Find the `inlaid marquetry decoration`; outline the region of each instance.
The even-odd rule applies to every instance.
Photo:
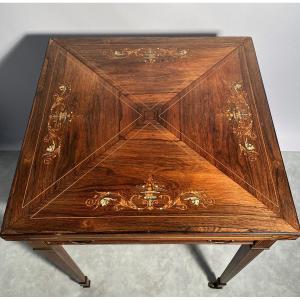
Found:
[[[48,131],[46,135],[43,140],[46,145],[45,151],[43,155],[43,160],[44,164],[49,165],[55,159],[60,155],[61,149],[63,142],[63,137],[64,129],[67,125],[72,119],[73,112],[68,110],[66,104],[67,98],[71,91],[71,86],[68,84],[60,84],[57,89],[57,90],[53,95],[53,102],[48,119],[47,129]]]
[[[136,186],[136,193],[128,196],[128,197],[118,192],[102,192],[96,191],[92,197],[85,200],[85,205],[93,210],[106,207],[115,211],[128,210],[135,210],[139,211],[148,210],[166,210],[170,209],[187,210],[191,208],[205,208],[214,204],[214,200],[208,197],[208,195],[203,191],[188,191],[180,193],[177,197],[173,198],[164,187],[166,186],[158,184],[154,181],[152,176],[149,176],[146,182],[142,185]]]
[[[227,119],[231,122],[232,127],[232,131],[238,142],[239,148],[241,153],[247,157],[251,161],[255,161],[258,156],[255,143],[256,139],[256,135],[253,129],[253,120],[251,111],[248,103],[247,102],[247,94],[244,89],[242,81],[238,81],[231,84],[230,88],[230,92],[226,102],[226,109],[224,114]]]
[[[137,57],[140,62],[149,63],[151,64],[157,62],[162,62],[166,61],[167,62],[172,61],[178,59],[186,58],[188,55],[189,49],[167,48],[160,48],[126,48],[110,50],[106,50],[102,51],[102,54],[110,58],[115,59],[121,59],[129,57]]]

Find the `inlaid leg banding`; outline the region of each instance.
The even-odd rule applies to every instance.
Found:
[[[251,245],[242,245],[237,252],[227,267],[222,274],[216,281],[208,283],[209,287],[217,289],[221,289],[224,286],[236,275],[246,266],[257,256],[264,250],[269,249],[270,246],[276,242],[274,241],[258,241]]]
[[[90,287],[90,281],[87,276],[85,276],[77,265],[61,245],[48,245],[43,242],[29,242],[30,246],[32,247],[35,252],[44,257],[72,279],[83,287],[85,288]]]

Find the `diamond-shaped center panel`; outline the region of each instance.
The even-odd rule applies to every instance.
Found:
[[[140,125],[150,123],[159,123],[159,116],[162,110],[162,107],[159,105],[154,105],[153,107],[149,108],[143,105],[138,105],[140,106],[136,106],[136,110],[140,113],[141,117],[138,121],[139,126]]]

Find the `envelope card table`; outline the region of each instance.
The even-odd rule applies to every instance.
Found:
[[[222,275],[216,281],[208,283],[211,288],[221,288],[261,252],[279,240],[296,240],[300,232],[296,213],[257,62],[252,40],[248,37],[105,37],[56,38],[50,39],[10,194],[0,236],[7,240],[25,241],[55,264],[83,287],[88,287],[90,282],[63,248],[63,244],[144,243],[182,243],[241,244],[240,248]]]

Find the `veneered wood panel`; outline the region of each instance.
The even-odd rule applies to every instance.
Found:
[[[142,116],[141,115],[132,102],[127,98],[121,95],[119,99],[120,99],[120,107],[119,112],[120,118],[119,135],[122,137],[136,126],[139,120]]]
[[[44,201],[60,192],[63,182],[72,182],[81,176],[81,172],[86,164],[88,164],[117,141],[122,133],[130,130],[139,116],[137,112],[130,104],[130,100],[123,96],[119,97],[118,92],[111,87],[107,87],[103,81],[93,72],[54,43],[49,46],[51,50],[45,61],[51,60],[45,66],[50,64],[61,71],[57,72],[44,68],[36,98],[37,107],[34,117],[40,120],[31,129],[34,133],[27,141],[26,146],[30,145],[26,152],[31,156],[31,160],[23,159],[30,164],[27,168],[22,169],[21,177],[16,177],[20,185],[11,197],[17,198],[20,206],[20,214],[25,215],[30,211],[25,207],[37,199]],[[49,161],[45,163],[45,156],[48,147],[53,147]],[[60,90],[61,86],[66,86],[68,90],[63,96]],[[59,131],[52,130],[59,122]],[[59,145],[60,151],[54,155]],[[58,120],[54,125],[51,119]],[[60,145],[56,144],[59,138]],[[62,103],[64,107],[57,105]],[[37,113],[38,109],[42,114]],[[61,114],[65,113],[67,117]],[[43,83],[47,80],[47,84]]]
[[[181,111],[181,106],[180,101],[176,99],[175,101],[169,101],[172,103],[166,103],[162,108],[159,115],[159,122],[172,133],[179,138],[181,138],[181,117],[180,119]]]
[[[276,218],[275,214],[270,211],[267,207],[244,190],[238,185],[167,131],[159,126],[150,124],[130,132],[125,140],[116,144],[106,153],[102,162],[73,186],[36,213],[33,218],[50,220],[60,218],[99,218],[100,220],[93,222],[95,231],[110,231],[115,229],[114,224],[110,229],[106,223],[106,217],[122,217],[164,216],[172,221],[172,217],[197,216],[200,223],[202,217],[213,217],[217,215],[221,218],[228,216],[238,217],[244,220],[238,225],[232,222],[231,228],[237,225],[237,229],[243,231],[243,227],[257,217]],[[156,209],[139,211],[128,207],[123,210],[117,211],[110,205],[105,206],[94,209],[86,205],[86,200],[93,197],[97,191],[118,193],[126,195],[128,199],[131,195],[140,193],[135,187],[145,183],[150,174],[157,184],[164,184],[167,194],[174,198],[184,191],[201,190],[205,189],[206,194],[213,200],[213,204],[206,207],[199,207],[191,205],[188,210],[181,210],[174,207],[162,210]],[[271,232],[274,224],[269,227],[266,222],[260,224],[259,228],[263,228]],[[177,221],[174,220],[173,228],[176,232]],[[218,231],[217,227],[209,227],[213,232]],[[155,226],[154,220],[150,222]],[[161,161],[158,166],[156,161]]]
[[[90,72],[72,58],[59,53],[57,59],[57,63],[60,71],[55,74],[50,87],[50,93],[45,114],[47,117],[41,125],[41,133],[36,142],[38,144],[28,183],[31,188],[26,191],[24,205],[31,201],[47,188],[54,183],[98,149],[108,143],[116,142],[118,138],[119,127],[118,100],[116,96],[105,89],[95,74]],[[49,118],[61,118],[49,110],[56,105],[55,95],[58,93],[58,88],[62,85],[70,86],[70,90],[66,96],[61,96],[67,114],[72,114],[68,120],[58,120],[61,132],[51,132],[51,128],[49,128]],[[52,155],[49,162],[45,164],[45,156],[47,153],[47,148],[52,146],[52,138],[54,143],[58,142],[55,135],[61,135],[61,145],[54,144],[55,150],[60,146],[60,150],[57,156]],[[50,135],[50,141],[44,140]],[[37,183],[36,178],[41,178]],[[83,77],[86,82],[83,82]]]
[[[268,164],[268,159],[265,154],[264,146],[264,142],[260,133],[260,125],[257,118],[255,108],[251,104],[249,93],[248,92],[245,99],[248,103],[249,107],[249,113],[252,117],[252,129],[255,141],[251,142],[255,144],[256,152],[260,154],[252,161],[241,150],[242,145],[234,132],[235,129],[228,115],[228,110],[231,109],[228,100],[231,96],[234,84],[244,82],[240,64],[240,58],[238,50],[224,60],[214,72],[205,77],[179,100],[181,113],[180,129],[175,127],[174,129],[181,133],[181,139],[187,144],[202,155],[241,185],[269,207],[275,211],[279,211],[279,205],[274,184],[272,180]],[[242,129],[246,132],[250,128]],[[247,114],[244,110],[241,114]],[[236,110],[235,114],[241,113]],[[241,131],[241,136],[245,133]]]
[[[247,38],[244,43],[244,47],[240,49],[242,58],[242,62],[247,78],[251,84],[251,94],[256,107],[257,112],[259,112],[259,121],[261,128],[261,133],[264,139],[265,145],[265,151],[269,161],[269,167],[271,171],[273,181],[277,189],[277,195],[281,209],[281,214],[287,221],[291,225],[296,228],[299,228],[299,223],[288,180],[278,142],[272,119],[271,112],[267,100],[258,64],[253,43],[251,38]]]
[[[52,67],[55,63],[58,50],[50,39],[46,52],[43,65],[37,87],[35,97],[34,97],[30,115],[20,153],[15,174],[9,196],[7,207],[5,213],[5,219],[2,226],[2,229],[15,222],[19,217],[22,211],[23,206],[22,204],[27,182],[24,178],[28,178],[30,173],[30,168],[34,159],[34,144],[32,141],[36,140],[37,132],[35,129],[39,127],[44,118],[44,111],[42,108],[45,104],[45,99],[47,98],[49,91],[49,87],[54,70]]]
[[[186,86],[195,80],[216,64],[237,47],[238,44],[216,44],[214,40],[208,40],[205,44],[198,39],[185,39],[169,42],[165,37],[148,39],[148,43],[144,44],[137,38],[136,43],[132,41],[120,40],[116,43],[106,39],[99,40],[91,45],[77,40],[69,40],[57,41],[77,57],[103,76],[110,79],[113,84],[118,86],[126,93],[130,94],[131,99],[135,102],[150,106],[154,103],[160,102],[164,103],[171,99]],[[184,51],[184,55],[179,55]]]

